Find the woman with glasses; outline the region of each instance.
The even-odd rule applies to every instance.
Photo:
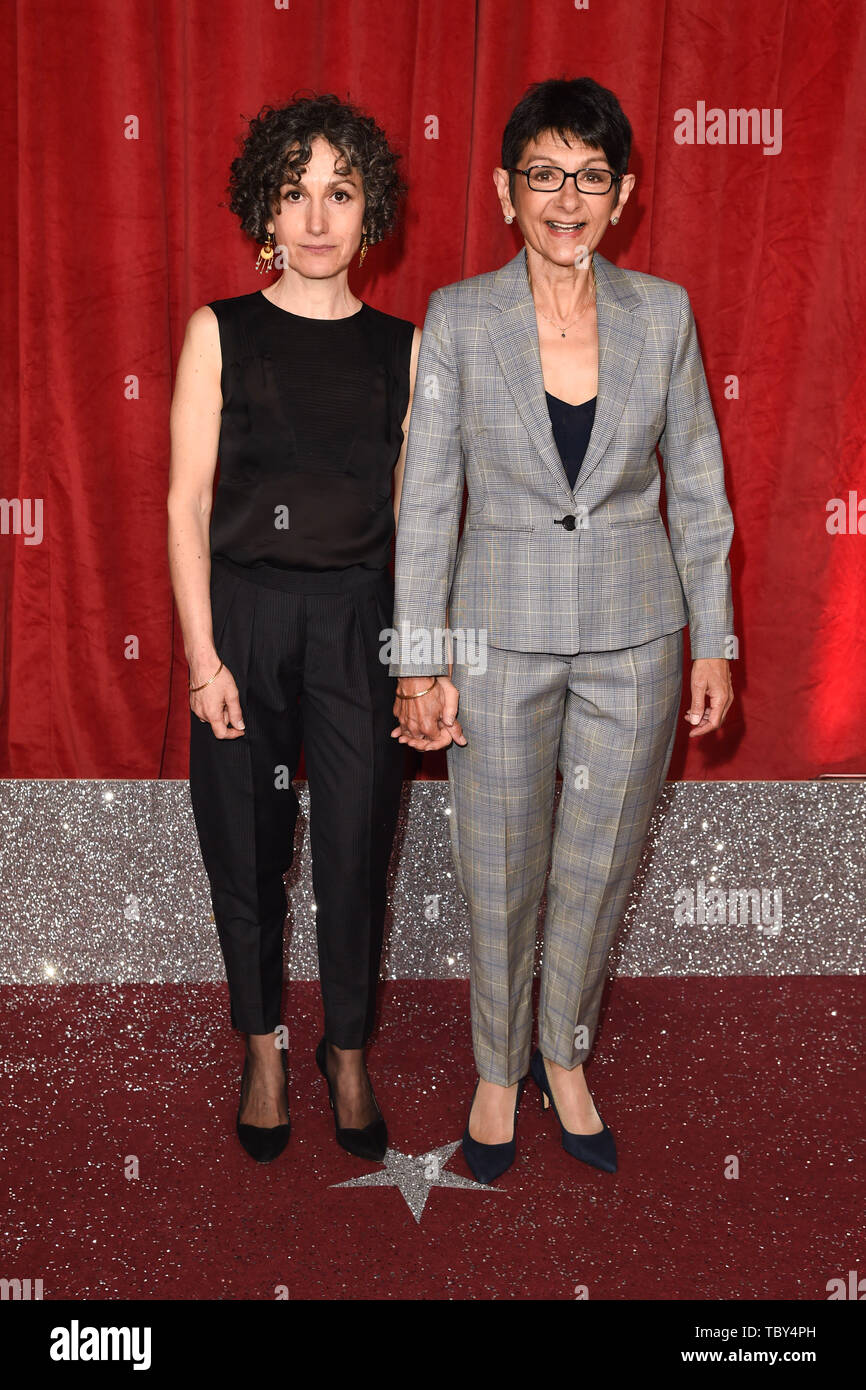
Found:
[[[242,1147],[260,1163],[274,1160],[288,1142],[287,1055],[281,1023],[285,873],[291,864],[298,803],[292,783],[303,743],[310,796],[310,836],[324,1030],[316,1052],[342,1148],[371,1161],[383,1159],[388,1135],[365,1066],[364,1049],[373,1026],[383,929],[386,875],[401,791],[403,753],[390,738],[395,682],[380,659],[380,630],[391,623],[393,588],[389,569],[420,332],[411,323],[372,308],[351,292],[348,269],[392,229],[401,192],[396,155],[373,120],[332,96],[316,96],[260,112],[232,166],[230,207],[260,248],[257,267],[283,270],[268,289],[214,301],[191,315],[180,359],[172,408],[172,455],[168,537],[172,579],[188,659],[191,715],[190,791],[227,976],[233,1025],[247,1036],[236,1129]],[[221,477],[211,498],[217,455]]]
[[[515,1159],[517,1106],[528,1074],[557,1117],[562,1145],[574,1158],[609,1172],[618,1166],[614,1136],[593,1103],[583,1072],[595,1039],[608,957],[671,758],[681,696],[683,626],[691,628],[690,737],[719,728],[732,703],[729,664],[733,620],[728,555],[733,528],[719,441],[687,293],[675,283],[615,265],[597,250],[608,227],[622,218],[636,178],[627,172],[632,129],[614,94],[587,78],[545,81],[529,89],[508,120],[494,180],[503,217],[519,227],[523,246],[507,265],[436,291],[430,298],[419,360],[420,379],[437,384],[415,407],[406,466],[396,557],[395,631],[453,631],[453,662],[425,662],[402,650],[389,669],[398,677],[394,737],[419,749],[447,747],[454,866],[471,915],[471,1029],[478,1077],[463,1141],[464,1156],[480,1182],[494,1181]],[[537,913],[550,859],[536,1051],[531,1054],[533,977]],[[660,516],[657,444],[664,460],[670,540]],[[456,643],[456,631],[476,633],[472,665]],[[551,827],[557,765],[563,782],[555,827]],[[469,493],[465,524],[457,543],[464,479]]]

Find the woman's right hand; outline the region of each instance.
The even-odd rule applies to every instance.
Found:
[[[219,661],[218,656],[206,671],[199,663],[196,667],[190,667],[190,677],[189,682],[190,686],[205,685],[203,689],[190,694],[190,708],[202,723],[209,723],[216,739],[234,739],[242,736],[245,728],[236,684],[228,668],[224,665],[211,684],[203,685],[208,681]]]
[[[452,742],[464,747],[467,741],[457,717],[459,697],[458,689],[447,676],[434,677],[436,683],[427,691],[431,677],[401,678],[400,685],[407,688],[406,693],[414,696],[416,685],[427,692],[416,699],[405,699],[397,692],[392,712],[398,720],[398,727],[391,731],[391,737],[422,751],[433,751],[449,746]]]

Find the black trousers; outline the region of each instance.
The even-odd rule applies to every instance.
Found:
[[[233,1026],[248,1033],[272,1033],[280,1023],[286,898],[283,876],[291,864],[298,802],[292,783],[303,744],[310,798],[310,838],[319,966],[327,1040],[340,1048],[362,1048],[372,1030],[383,935],[387,872],[402,787],[403,746],[391,736],[396,682],[379,658],[380,630],[392,624],[393,582],[388,571],[284,572],[277,581],[272,571],[262,571],[254,583],[239,566],[214,556],[210,572],[214,644],[237,684],[246,733],[238,739],[221,740],[191,712],[190,761],[191,800],[228,980]]]

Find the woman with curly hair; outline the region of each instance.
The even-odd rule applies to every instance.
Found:
[[[260,1163],[274,1160],[288,1142],[287,1055],[280,1024],[286,896],[282,877],[291,864],[298,803],[292,784],[303,743],[310,795],[310,836],[324,1030],[315,1058],[327,1082],[338,1142],[350,1152],[373,1161],[384,1158],[388,1134],[367,1073],[364,1049],[373,1025],[385,909],[385,883],[402,782],[402,750],[389,736],[396,681],[379,658],[379,632],[392,622],[393,586],[388,567],[398,508],[420,333],[412,323],[372,308],[351,293],[349,265],[391,231],[404,186],[397,173],[398,157],[375,122],[332,95],[313,95],[258,113],[231,168],[230,209],[261,248],[257,267],[283,270],[269,289],[214,301],[191,314],[180,356],[171,413],[172,448],[168,536],[171,575],[189,664],[191,799],[229,986],[232,1025],[248,1035],[236,1127],[241,1144]]]

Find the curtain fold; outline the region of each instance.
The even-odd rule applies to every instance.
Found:
[[[410,191],[397,235],[371,251],[352,288],[375,306],[421,323],[433,288],[504,264],[519,247],[517,228],[504,226],[493,185],[503,125],[529,81],[588,74],[616,92],[633,127],[635,187],[622,219],[599,248],[616,263],[684,284],[691,298],[722,440],[736,530],[731,556],[740,658],[734,670],[736,700],[724,738],[677,742],[670,777],[777,779],[866,771],[861,692],[866,681],[866,468],[864,464],[864,203],[859,191],[866,146],[861,97],[866,69],[866,9],[856,0],[714,4],[680,0],[645,7],[621,0],[580,8],[571,0],[293,0],[286,4],[179,0],[122,6],[107,0],[45,0],[5,7],[0,20],[6,196],[2,210],[2,360],[4,448],[0,457],[0,775],[8,777],[185,777],[188,740],[186,669],[165,556],[169,402],[186,319],[201,303],[260,287],[254,252],[225,206],[228,169],[248,117],[300,90],[332,91],[372,113],[400,151]],[[419,775],[444,776],[442,755],[424,760]],[[762,112],[764,131],[750,129],[735,112]],[[720,110],[725,143],[712,142],[712,115]],[[833,498],[844,502],[845,527],[833,525]]]

